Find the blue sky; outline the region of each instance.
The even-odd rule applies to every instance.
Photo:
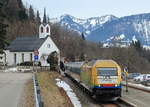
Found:
[[[23,0],[26,6],[29,6],[29,4],[32,4],[35,9],[38,10],[43,14],[43,8],[46,7],[47,12],[50,18],[58,17],[62,15],[63,14],[69,14],[79,18],[87,18],[91,17],[100,16],[111,14],[116,16],[119,17],[135,14],[144,13],[150,13],[150,0]]]

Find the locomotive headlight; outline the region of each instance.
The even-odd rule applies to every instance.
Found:
[[[115,84],[115,87],[117,87],[117,84]]]

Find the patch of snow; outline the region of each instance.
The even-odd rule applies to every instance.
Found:
[[[144,45],[143,44],[143,48],[147,50],[150,50],[150,46]]]
[[[143,88],[146,89],[150,89],[150,86],[145,86],[141,84],[139,84],[129,83],[129,84],[134,86],[137,87]]]
[[[136,31],[140,33],[141,34],[142,32],[142,34],[147,42],[148,41],[150,40],[149,36],[150,34],[150,21],[144,20],[140,22],[134,22],[133,25]]]
[[[135,36],[135,34],[132,39],[134,41],[132,42],[137,42],[138,41]]]
[[[94,26],[96,25],[96,20],[91,20],[90,25],[91,23],[93,27]]]
[[[18,69],[18,71],[23,72],[31,72],[32,70],[31,69],[27,69],[23,68],[24,69]]]
[[[123,35],[122,33],[120,36],[120,39],[124,39],[125,37],[124,33]]]
[[[114,36],[113,36],[111,37],[110,38],[110,39],[114,39]]]
[[[141,88],[145,89],[150,90],[150,86],[145,86],[141,84],[129,83],[127,84],[133,86],[139,88]],[[123,80],[122,82],[124,84],[126,84]]]
[[[3,71],[5,72],[17,72],[18,71],[17,67],[11,67],[13,68],[8,68]]]
[[[122,34],[118,36],[112,36],[105,41],[110,41],[114,39],[117,40],[122,40],[126,37],[124,36],[126,35]]]
[[[105,43],[104,42],[103,47],[109,47],[110,46],[109,43]]]
[[[59,81],[61,80],[58,78],[54,80]]]
[[[91,33],[88,29],[86,32],[86,34],[90,34]]]
[[[126,35],[122,34],[118,36],[115,36],[115,40],[121,40],[125,38],[125,36]]]
[[[63,88],[66,92],[71,101],[74,106],[75,107],[81,107],[81,104],[76,95],[70,87],[66,82],[59,80],[61,79],[56,79],[57,83],[56,82],[57,86],[58,86]]]
[[[70,25],[66,26],[69,28],[67,29],[71,29]]]

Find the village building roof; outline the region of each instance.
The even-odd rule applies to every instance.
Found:
[[[44,38],[40,38],[37,36],[29,36],[25,37],[18,37],[14,40],[12,41],[10,45],[5,49],[8,50],[12,52],[33,52],[34,50],[38,50],[47,38],[48,37]]]

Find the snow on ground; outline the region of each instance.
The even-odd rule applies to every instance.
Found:
[[[125,36],[126,35],[122,34],[118,36],[115,36],[115,40],[121,40],[125,38]]]
[[[96,20],[93,19],[93,21],[92,19],[90,24],[93,26],[97,25],[96,24]]]
[[[144,45],[143,44],[143,48],[147,50],[150,50],[150,46]]]
[[[129,85],[139,88],[143,88],[149,90],[150,90],[150,86],[145,86],[141,84],[129,83],[128,82]],[[122,82],[123,84],[127,84],[123,81]]]
[[[92,31],[88,30],[87,29],[86,34],[90,34],[91,32]]]
[[[105,43],[104,42],[103,47],[109,47],[109,43]]]
[[[135,34],[132,39],[135,43],[136,42],[139,40],[137,40]]]
[[[5,72],[17,72],[17,70],[18,72],[17,67],[11,67],[13,68],[8,68],[3,71]]]
[[[150,89],[150,86],[145,86],[141,84],[138,84],[130,83],[128,84],[132,85],[136,87],[139,87],[147,89]]]
[[[70,87],[66,82],[59,80],[61,79],[56,79],[57,83],[56,82],[57,86],[58,86],[63,88],[66,92],[71,101],[74,106],[75,107],[82,107],[81,104],[76,95]]]
[[[125,37],[124,33],[123,35],[122,33],[120,36],[120,39],[124,39]]]
[[[2,71],[7,72],[19,72],[17,71],[22,72],[31,72],[32,70],[33,69],[25,68],[13,67],[9,67],[11,68],[6,68],[6,69]]]

